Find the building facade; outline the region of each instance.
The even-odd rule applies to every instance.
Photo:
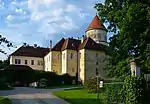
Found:
[[[96,15],[85,32],[85,35],[82,36],[82,39],[78,39],[70,38],[65,39],[63,38],[52,47],[52,41],[50,41],[50,48],[33,47],[29,46],[23,46],[10,55],[10,64],[20,65],[27,65],[36,70],[40,70],[56,72],[58,74],[63,74],[67,73],[72,76],[74,76],[78,75],[78,79],[84,83],[84,81],[90,78],[97,76],[97,75],[102,76],[105,74],[103,69],[106,63],[104,60],[106,56],[107,38],[107,31],[103,24],[100,21],[98,16]]]

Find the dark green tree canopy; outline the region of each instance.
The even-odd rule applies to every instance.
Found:
[[[0,47],[2,45],[6,45],[8,47],[14,47],[13,44],[0,34]],[[0,53],[2,53],[6,55],[7,54],[4,50],[0,48]]]
[[[95,5],[96,10],[97,8],[98,13],[101,18],[103,22],[108,22],[109,26],[108,27],[108,31],[114,33],[113,37],[110,38],[109,49],[111,56],[108,61],[110,62],[107,66],[106,70],[108,75],[112,77],[114,76],[119,77],[123,76],[129,73],[129,65],[127,61],[132,58],[140,58],[140,65],[143,71],[149,70],[150,66],[150,47],[149,49],[150,43],[150,0],[105,0],[104,4],[99,3]]]

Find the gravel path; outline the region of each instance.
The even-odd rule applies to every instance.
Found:
[[[24,87],[17,87],[13,90],[5,91],[0,91],[0,96],[6,96],[12,99],[13,103],[14,104],[68,104],[67,102],[57,97],[52,94],[52,91],[57,90],[62,90],[60,89],[39,89]]]

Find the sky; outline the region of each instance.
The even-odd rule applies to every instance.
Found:
[[[84,33],[85,35],[85,30],[88,26],[96,14],[96,10],[94,7],[96,3],[104,3],[104,0],[0,0],[0,34],[5,37],[11,42],[19,48],[24,43],[26,43],[30,45],[37,44],[38,46],[45,47],[49,47],[49,41],[52,40],[53,44],[53,45],[63,37],[65,38],[70,37],[76,37],[74,38],[81,37]],[[8,55],[18,48],[8,48],[4,45],[1,45],[0,48],[4,50],[9,54],[6,55]],[[0,59],[5,59],[6,57],[7,56],[0,53]]]

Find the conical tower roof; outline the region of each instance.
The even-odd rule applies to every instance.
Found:
[[[107,30],[103,24],[102,22],[101,24],[99,17],[96,15],[88,27],[86,31],[94,29],[102,29],[107,31]]]

